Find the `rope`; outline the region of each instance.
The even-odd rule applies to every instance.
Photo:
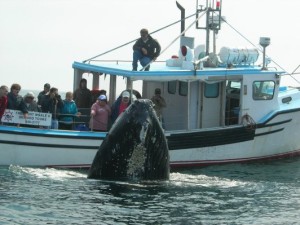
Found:
[[[139,38],[135,39],[126,43],[116,47],[112,49],[102,53],[90,58],[83,61],[83,63],[87,63],[85,62],[90,61],[96,58],[111,52],[125,46],[134,42],[138,40],[138,39]],[[183,20],[184,20],[196,15],[196,13],[195,13],[191,15],[170,24],[156,30],[150,33],[150,35],[156,33],[160,31],[176,24],[182,21]]]
[[[263,50],[261,46],[257,46],[248,39],[241,33],[237,30],[225,20],[222,18],[221,18],[227,25],[243,38],[248,42],[262,53],[263,53]],[[296,70],[300,67],[300,65],[298,65],[298,66],[292,73],[288,73],[284,75],[288,75],[292,78],[298,83],[300,84],[300,83],[297,79],[292,76]],[[282,70],[284,71],[288,71],[286,70],[280,66],[277,62],[272,59],[272,62]],[[269,56],[267,55],[266,55],[267,57]],[[283,74],[282,76],[284,76]]]
[[[246,114],[242,116],[241,121],[242,125],[247,128],[247,129],[252,130],[256,129],[256,123],[252,117],[250,115]]]
[[[285,74],[288,75],[292,78],[299,84],[300,84],[300,82],[294,77],[291,75],[296,75],[300,74],[300,73],[296,73],[296,72],[300,66],[300,64],[295,68],[297,69],[293,69],[295,70],[290,74]]]

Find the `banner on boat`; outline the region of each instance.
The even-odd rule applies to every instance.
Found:
[[[29,111],[28,113],[28,117],[25,119],[22,112],[18,110],[14,110],[6,109],[2,117],[1,121],[4,123],[26,124],[28,125],[47,126],[51,126],[51,120],[52,116],[51,113],[46,113]]]

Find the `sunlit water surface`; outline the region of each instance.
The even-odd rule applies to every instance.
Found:
[[[90,180],[86,178],[87,171],[65,170],[12,166],[8,167],[0,167],[0,224],[140,224],[224,224],[300,224],[300,158],[296,158],[262,163],[246,164],[233,164],[172,172],[169,181],[161,182],[135,182]]]

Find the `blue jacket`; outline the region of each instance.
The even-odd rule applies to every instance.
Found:
[[[75,101],[69,101],[63,100],[63,107],[61,109],[60,113],[63,114],[69,114],[67,115],[61,115],[60,120],[60,122],[68,123],[72,123],[73,121],[74,116],[78,113],[78,110]]]

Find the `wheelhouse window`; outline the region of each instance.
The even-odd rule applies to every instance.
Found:
[[[204,83],[204,94],[206,98],[215,98],[219,96],[219,83],[207,84],[209,83]]]
[[[274,81],[256,81],[254,82],[253,83],[253,99],[256,100],[269,100],[273,99],[274,95],[275,85]]]
[[[180,81],[179,84],[179,95],[183,96],[187,96],[188,92],[188,83],[186,82]]]
[[[176,92],[176,87],[177,81],[172,81],[168,82],[168,93],[171,94],[175,94]]]

